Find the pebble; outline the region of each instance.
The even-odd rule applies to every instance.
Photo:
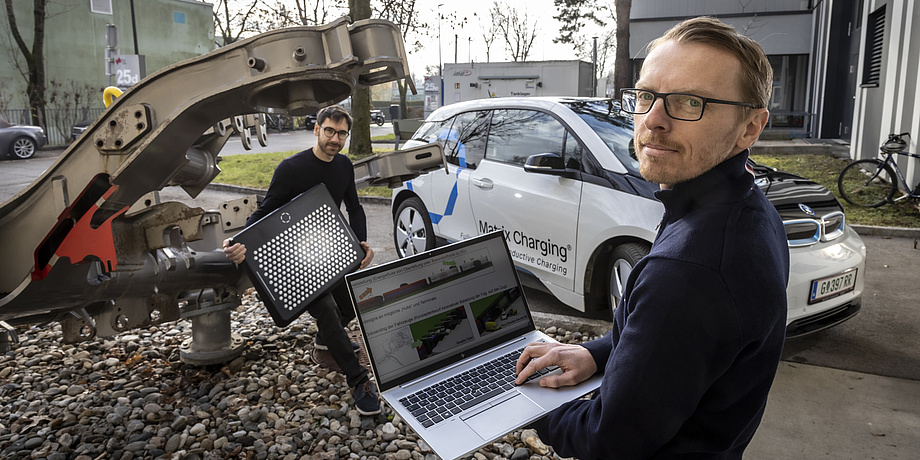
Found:
[[[0,356],[0,458],[14,460],[45,458],[54,460],[141,459],[210,460],[236,458],[296,460],[319,459],[438,460],[429,446],[397,415],[385,407],[378,416],[361,416],[355,409],[344,376],[313,364],[308,356],[317,330],[311,316],[304,315],[286,328],[277,328],[259,298],[249,294],[232,314],[232,329],[249,344],[242,356],[225,365],[198,367],[183,364],[179,358],[180,344],[191,335],[190,322],[182,321],[76,344],[64,344],[60,324],[18,327],[19,348]],[[560,458],[530,428],[514,431],[467,456],[464,460],[555,460]],[[544,332],[562,342],[575,343],[596,338],[584,333],[550,326]],[[355,321],[348,327],[358,330]]]

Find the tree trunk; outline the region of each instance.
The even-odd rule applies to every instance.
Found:
[[[408,84],[405,79],[397,82],[397,88],[398,86],[400,100],[399,103],[400,111],[399,118],[410,118],[408,111],[407,97],[408,89]]]
[[[621,89],[632,86],[632,76],[629,49],[630,36],[629,27],[629,20],[631,5],[631,0],[615,0],[616,18],[616,50],[614,80],[614,97],[618,97]]]
[[[353,155],[367,155],[372,153],[372,148],[370,136],[370,92],[369,88],[362,88],[355,91],[352,97],[351,115],[353,119],[353,123],[350,140],[349,153]],[[355,21],[370,18],[371,13],[370,0],[349,0],[350,17]]]
[[[5,0],[8,21],[13,38],[26,63],[27,71],[25,76],[27,85],[31,123],[47,129],[45,125],[45,82],[44,45],[45,11],[48,0],[33,0],[33,16],[34,24],[32,49],[30,50],[26,45],[19,30],[13,9],[12,0]]]

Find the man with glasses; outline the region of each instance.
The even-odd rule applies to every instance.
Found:
[[[340,106],[334,105],[322,109],[318,112],[314,130],[317,145],[283,160],[276,168],[265,197],[259,207],[247,220],[246,225],[250,225],[320,183],[325,185],[337,206],[345,202],[349,223],[366,254],[359,268],[365,268],[373,259],[374,253],[367,242],[366,214],[357,197],[353,165],[347,156],[338,154],[343,148],[352,125],[352,117]],[[343,326],[355,316],[349,303],[345,309],[338,308],[336,298],[347,299],[347,293],[332,295],[345,288],[341,284],[306,309],[314,317],[318,330],[314,347],[319,350],[328,350],[345,375],[348,384],[352,387],[356,410],[363,415],[372,415],[381,412],[375,385],[369,381],[368,372],[359,362],[355,352],[357,345],[351,342]],[[237,242],[231,246],[229,239],[224,241],[224,252],[232,262],[241,263],[245,258],[246,246]]]
[[[534,424],[543,441],[554,446],[558,455],[582,458],[741,458],[762,418],[784,341],[789,260],[785,233],[780,217],[745,169],[749,149],[768,121],[767,105],[772,89],[772,69],[760,45],[714,18],[696,18],[682,22],[651,43],[636,86],[622,91],[622,109],[634,116],[634,141],[642,177],[661,186],[656,195],[666,209],[651,251],[632,270],[614,318],[613,330],[604,337],[581,345],[529,344],[516,364],[519,384],[540,368],[558,364],[564,373],[541,378],[542,387],[572,385],[603,372],[603,383],[592,399],[571,401]]]

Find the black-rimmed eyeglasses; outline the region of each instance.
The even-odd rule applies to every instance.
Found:
[[[742,106],[757,109],[756,105],[749,103],[723,100],[703,97],[685,93],[660,93],[653,91],[634,88],[628,88],[621,91],[621,106],[624,111],[631,114],[645,114],[649,112],[658,98],[664,99],[666,112],[671,118],[684,121],[697,121],[702,118],[706,104],[711,103]]]
[[[337,131],[330,127],[324,127],[323,132],[327,138],[331,138],[336,135],[338,136],[339,140],[346,140],[349,135],[349,132],[345,130]]]

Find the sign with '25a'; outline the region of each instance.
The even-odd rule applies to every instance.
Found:
[[[137,83],[146,76],[145,55],[115,55],[111,73],[115,76],[114,85],[122,89],[127,89]]]

